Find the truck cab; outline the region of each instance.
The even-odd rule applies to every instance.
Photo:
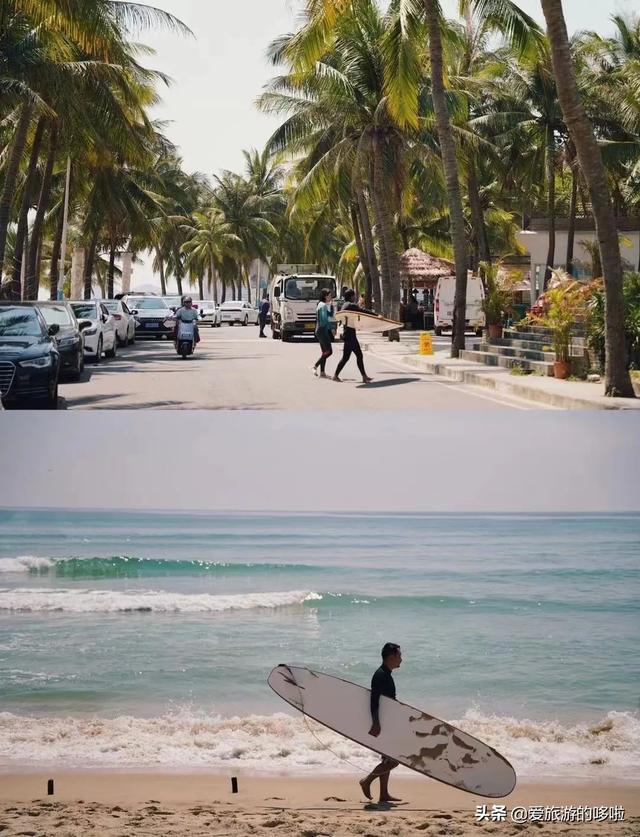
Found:
[[[313,335],[316,327],[316,310],[323,289],[328,289],[335,298],[336,292],[336,277],[322,274],[312,266],[280,266],[278,274],[272,280],[269,291],[271,318],[271,327],[273,338],[289,342],[294,336]]]

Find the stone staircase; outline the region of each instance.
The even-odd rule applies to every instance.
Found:
[[[472,348],[460,352],[460,358],[490,366],[495,366],[511,369],[517,367],[526,372],[547,376],[554,376],[553,365],[555,361],[555,354],[553,350],[553,338],[551,330],[542,327],[528,326],[526,331],[514,327],[504,329],[503,338],[490,341],[485,337],[481,342],[473,343]],[[571,345],[571,356],[580,364],[585,356],[587,342],[583,331],[577,326]]]

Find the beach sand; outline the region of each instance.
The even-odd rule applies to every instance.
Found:
[[[350,776],[306,778],[238,776],[239,792],[232,794],[230,777],[204,774],[86,772],[51,773],[0,774],[0,836],[5,837],[82,837],[89,834],[110,837],[164,837],[242,835],[288,835],[299,837],[403,835],[552,835],[625,835],[640,835],[640,795],[637,784],[521,784],[507,800],[484,800],[419,777],[394,777],[390,791],[407,801],[404,805],[385,810],[367,806],[357,786],[357,780]],[[486,804],[490,813],[493,805],[506,804],[509,812],[516,806],[622,806],[625,810],[625,822],[553,823],[476,822],[476,805]],[[55,778],[54,796],[47,796],[47,779]]]

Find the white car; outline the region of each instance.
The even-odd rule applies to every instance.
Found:
[[[85,356],[90,357],[94,362],[99,363],[103,354],[109,358],[115,357],[117,350],[117,337],[116,320],[101,300],[87,300],[85,301],[71,301],[70,303],[79,322],[88,321],[92,324],[83,330]]]
[[[130,310],[123,300],[104,300],[103,305],[107,308],[114,318],[116,322],[117,339],[120,346],[126,346],[135,342],[136,321]]]
[[[220,306],[212,300],[201,300],[199,310],[200,317],[199,322],[202,324],[209,324],[213,327],[219,327],[221,324],[221,317]]]
[[[259,314],[258,310],[249,303],[245,301],[225,301],[220,307],[221,323],[227,323],[232,326],[236,323],[246,326],[250,323],[257,325]]]

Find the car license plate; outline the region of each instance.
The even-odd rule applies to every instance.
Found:
[[[308,331],[315,331],[315,323],[306,323],[305,326],[305,330]]]
[[[146,328],[157,328],[159,324],[158,323],[158,322],[153,321],[155,322],[146,322],[145,325]]]

